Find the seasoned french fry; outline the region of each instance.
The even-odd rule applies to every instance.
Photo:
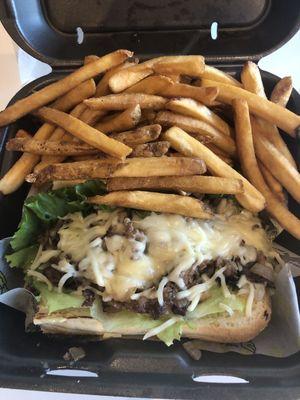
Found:
[[[266,99],[267,98],[265,92],[264,87],[259,69],[257,65],[253,62],[251,61],[247,61],[244,65],[241,74],[241,80],[244,88],[249,91],[261,97]]]
[[[95,129],[97,129],[102,132],[107,133],[114,132],[118,132],[131,129],[135,127],[139,122],[141,118],[141,109],[139,104],[130,107],[121,113],[107,121],[101,121],[95,125]]]
[[[292,136],[295,137],[295,130],[300,124],[300,116],[266,99],[264,99],[248,91],[241,88],[219,82],[214,82],[210,80],[203,79],[201,84],[205,87],[210,87],[214,86],[219,89],[219,93],[217,97],[219,101],[231,104],[233,99],[238,98],[245,99],[248,103],[250,112],[260,117],[277,126]]]
[[[114,66],[119,64],[132,55],[132,53],[126,50],[119,50],[101,57],[98,61],[85,65],[61,80],[51,84],[44,88],[32,94],[25,98],[18,101],[4,110],[0,112],[0,126],[8,125],[21,117],[34,110],[47,104],[68,92],[83,82]]]
[[[264,164],[274,175],[276,178],[299,203],[300,199],[300,175],[296,168],[289,164],[286,159],[276,148],[276,147],[265,138],[257,131],[253,128],[254,143],[255,149],[257,156]]]
[[[171,143],[172,147],[179,152],[188,157],[197,157],[203,159],[206,164],[208,169],[213,175],[221,177],[234,178],[242,180],[244,188],[244,193],[242,194],[236,195],[236,197],[243,207],[253,212],[259,212],[264,208],[265,204],[264,198],[258,190],[253,186],[241,175],[239,173],[224,162],[216,155],[204,145],[199,142],[181,129],[174,126],[164,133],[163,138]]]
[[[286,205],[286,199],[283,191],[282,186],[278,181],[272,174],[264,165],[261,161],[257,160],[257,163],[261,173],[266,183],[270,189],[276,196],[282,204]]]
[[[228,154],[223,151],[213,144],[211,143],[204,143],[206,147],[207,147],[215,154],[225,162],[230,165],[232,166],[233,165],[233,161],[228,155]]]
[[[8,194],[13,192],[21,186],[25,179],[26,175],[28,175],[39,161],[40,157],[34,154],[24,153],[10,169],[0,180],[0,192],[4,194]],[[93,80],[85,82],[73,89],[55,101],[52,105],[53,108],[63,111],[68,111],[83,100],[90,95],[90,90],[94,90],[95,86]],[[39,140],[47,140],[51,136],[55,129],[54,125],[45,122],[37,131],[34,136],[34,139]]]
[[[145,123],[150,124],[154,123],[155,117],[156,119],[157,112],[150,109],[143,109],[142,112],[141,117],[140,124],[144,124]]]
[[[281,136],[278,129],[275,125],[271,124],[263,119],[256,117],[258,118],[252,118],[252,122],[259,126],[261,132],[289,161],[293,165],[295,166],[295,163],[291,154],[290,153],[288,148]],[[242,81],[245,89],[265,99],[267,98],[265,94],[264,88],[262,80],[258,66],[254,62],[249,62],[244,65],[242,72]]]
[[[68,114],[62,113],[62,112],[45,107],[43,107],[37,112],[38,116],[63,128],[74,136],[81,140],[111,156],[116,157],[122,159],[126,157],[132,150],[131,148],[113,139],[108,137],[101,132],[91,127],[85,123],[74,117]]]
[[[230,136],[230,129],[229,125],[216,114],[212,112],[209,108],[202,104],[192,99],[186,98],[182,98],[180,99],[175,99],[171,100],[166,104],[166,108],[176,113],[178,113],[201,120],[214,127],[223,133]]]
[[[142,144],[154,141],[159,137],[162,127],[158,124],[154,124],[139,128],[134,131],[130,131],[112,134],[109,136],[131,147],[135,147]]]
[[[52,189],[55,190],[62,188],[73,186],[77,185],[82,183],[86,181],[84,180],[70,180],[68,181],[54,181],[52,184]]]
[[[155,95],[159,93],[163,93],[164,89],[173,83],[172,79],[168,78],[167,76],[157,75],[151,75],[132,86],[131,86],[124,91],[124,93],[142,93],[146,94]]]
[[[277,104],[283,107],[286,107],[293,89],[292,77],[285,77],[278,81],[278,82],[273,89],[270,99],[272,102]]]
[[[6,145],[6,149],[9,151],[15,151],[28,152],[33,154],[44,155],[55,155],[72,156],[81,155],[94,154],[98,153],[98,150],[84,143],[73,143],[62,141],[41,141],[33,139],[23,138],[15,138],[9,140]]]
[[[198,139],[198,135],[210,138],[213,143],[221,149],[230,155],[234,155],[236,151],[235,144],[232,138],[222,133],[218,130],[212,126],[203,121],[201,121],[191,117],[187,117],[183,115],[177,114],[167,111],[163,111],[158,113],[155,122],[162,125],[167,127],[176,126],[188,132],[195,134]]]
[[[203,72],[202,78],[207,79],[209,79],[213,81],[222,82],[231,85],[239,87],[242,87],[242,84],[230,75],[218,69],[211,66],[205,65],[204,74]]]
[[[162,90],[159,94],[165,97],[173,98],[174,97],[181,97],[190,98],[200,102],[207,105],[211,105],[215,100],[218,94],[218,89],[214,87],[204,87],[206,88],[192,86],[187,84],[179,83],[175,83]]]
[[[169,142],[165,141],[160,141],[156,142],[141,144],[135,147],[130,155],[130,157],[160,157],[164,155],[168,152],[170,146]]]
[[[300,220],[288,211],[271,191],[266,184],[257,164],[254,148],[251,127],[249,111],[248,105],[246,99],[235,99],[233,102],[233,106],[235,110],[236,134],[237,146],[243,171],[248,178],[263,194],[266,200],[266,207],[269,213],[278,221],[280,225],[297,238],[300,239]]]
[[[191,217],[203,219],[210,219],[212,215],[202,202],[193,198],[186,196],[140,191],[119,191],[117,192],[112,192],[106,195],[90,197],[88,201],[93,204],[100,204],[145,210],[170,213]]]
[[[96,98],[92,98],[84,101],[85,104],[89,107],[96,110],[123,110],[131,106],[139,104],[141,109],[148,108],[157,110],[163,108],[167,101],[167,100],[160,96],[143,94],[142,93],[130,94],[114,94]]]
[[[234,178],[226,178],[207,176],[177,176],[175,177],[157,177],[135,178],[112,178],[107,181],[107,190],[110,191],[126,190],[141,189],[171,191],[182,191],[203,194],[236,194],[243,193],[243,186],[242,181]]]
[[[152,68],[155,72],[163,75],[166,74],[179,74],[186,75],[194,77],[198,77],[203,75],[205,66],[204,62],[204,58],[201,56],[197,56],[192,55],[188,56],[184,56],[174,61],[162,61],[154,64]]]
[[[103,159],[79,162],[55,164],[50,165],[36,174],[29,175],[26,180],[30,182],[35,182],[39,184],[49,181],[58,180],[87,179],[100,179],[112,177],[136,177],[159,176],[179,176],[203,174],[206,170],[203,160],[181,157],[174,158],[166,157],[150,157],[148,158],[130,158],[122,162],[116,159]]]

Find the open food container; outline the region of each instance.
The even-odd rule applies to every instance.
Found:
[[[139,57],[145,59],[161,55],[186,54],[203,54],[208,64],[214,65],[237,77],[245,60],[259,61],[261,57],[281,46],[295,34],[300,25],[300,3],[296,1],[268,0],[240,0],[164,1],[127,1],[67,0],[2,0],[0,4],[0,18],[5,28],[16,43],[28,53],[52,67],[52,72],[22,88],[11,101],[12,103],[62,77],[80,65],[85,55],[92,54],[101,55],[120,48],[129,48]],[[168,348],[163,343],[134,340],[112,339],[100,342],[74,337],[55,338],[38,333],[24,333],[24,315],[0,303],[1,330],[0,335],[0,386],[12,388],[109,395],[166,398],[253,399],[262,396],[266,399],[298,398],[300,391],[300,353],[284,358],[275,358],[259,355],[246,356],[233,353],[218,354],[204,351],[199,361],[192,360],[179,342]],[[21,216],[22,206],[29,187],[25,184],[16,192],[0,199],[0,238],[9,237],[15,231]],[[33,133],[37,128],[35,120],[29,115],[1,130],[1,151],[0,156],[1,176],[7,171],[16,159],[14,153],[5,152],[5,143],[21,127]],[[71,365],[62,358],[69,347],[83,346],[86,353],[85,358]],[[276,241],[293,252],[300,254],[299,242],[284,231]],[[197,377],[212,375],[243,378],[236,383],[224,383],[220,378],[218,383],[197,382]],[[279,79],[270,73],[261,71],[267,94]],[[294,90],[287,107],[300,115],[300,95]],[[299,205],[289,197],[289,209],[299,217],[300,211]],[[283,135],[292,153],[296,157],[296,143],[287,135]],[[54,372],[63,369],[72,369],[70,376],[59,376]],[[212,34],[212,23],[217,30]],[[90,372],[82,376],[82,371]]]

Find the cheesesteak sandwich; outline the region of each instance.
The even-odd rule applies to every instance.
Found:
[[[266,327],[270,319],[271,309],[269,292],[274,286],[274,270],[280,261],[276,252],[272,247],[272,239],[260,217],[244,209],[230,196],[204,196],[203,202],[211,214],[210,218],[199,219],[177,214],[155,212],[103,205],[91,204],[89,197],[105,193],[105,184],[95,180],[72,186],[40,193],[26,200],[20,225],[11,242],[11,253],[6,257],[11,266],[24,268],[25,285],[35,296],[38,303],[33,323],[47,333],[94,335],[112,337],[138,335],[145,339],[156,337],[169,345],[181,337],[197,338],[220,342],[240,342],[250,340]]]

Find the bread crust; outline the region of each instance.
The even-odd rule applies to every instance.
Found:
[[[193,338],[222,343],[236,343],[245,342],[251,340],[261,332],[269,323],[271,316],[271,304],[270,297],[267,293],[262,300],[253,303],[252,314],[249,318],[240,312],[236,312],[231,316],[222,315],[215,317],[206,317],[198,320],[196,327],[191,328],[185,327],[183,331],[183,337]],[[44,333],[51,334],[82,335],[102,335],[106,333],[110,333],[119,334],[123,336],[129,336],[144,335],[146,332],[130,326],[125,327],[115,332],[106,332],[101,322],[92,318],[78,317],[67,318],[59,316],[51,316],[37,315],[34,319],[34,324],[39,325]]]

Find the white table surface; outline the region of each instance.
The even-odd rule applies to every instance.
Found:
[[[51,68],[47,65],[36,60],[22,50],[18,48],[8,35],[0,22],[0,109],[3,109],[15,93],[24,85],[37,78],[50,72]],[[258,63],[260,67],[281,77],[288,76],[292,76],[295,88],[300,92],[300,30],[288,43],[274,53],[267,56]],[[25,391],[0,388],[0,400],[16,400],[22,398],[22,400],[59,400],[71,400],[122,399],[126,398],[115,397],[67,394],[30,391]]]

